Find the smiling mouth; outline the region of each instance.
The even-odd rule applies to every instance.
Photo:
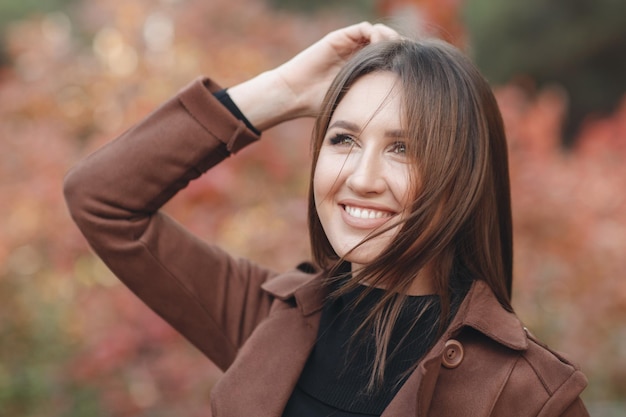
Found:
[[[344,205],[344,209],[346,213],[352,217],[363,219],[376,219],[392,217],[393,213],[384,211],[380,211],[371,209],[360,208]]]

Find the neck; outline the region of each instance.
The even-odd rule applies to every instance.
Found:
[[[427,267],[422,268],[416,277],[411,282],[409,286],[404,293],[409,296],[419,296],[435,294],[435,287],[433,281],[433,276],[430,265],[425,266]],[[361,284],[368,286],[374,285],[376,288],[385,289],[389,289],[385,283],[377,283],[373,284],[364,279]],[[358,275],[363,268],[363,265],[358,265],[352,264],[352,275]]]

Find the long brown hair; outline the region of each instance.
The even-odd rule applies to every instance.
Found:
[[[336,294],[351,290],[366,281],[372,287],[384,287],[387,292],[369,314],[365,324],[373,327],[376,341],[376,357],[370,380],[370,388],[382,383],[390,335],[410,284],[426,265],[436,291],[441,300],[439,333],[443,332],[451,317],[455,291],[462,277],[486,282],[504,308],[511,311],[512,261],[512,229],[507,149],[502,119],[490,86],[467,57],[453,47],[440,40],[413,41],[405,39],[371,45],[363,49],[340,71],[327,92],[313,131],[313,156],[308,218],[312,251],[315,262],[332,276],[343,262],[334,251],[323,230],[316,209],[313,194],[313,181],[319,152],[332,115],[349,88],[362,76],[375,72],[388,71],[396,75],[403,97],[403,121],[409,134],[407,151],[414,162],[412,176],[414,185],[412,206],[392,244],[357,275],[349,277]]]

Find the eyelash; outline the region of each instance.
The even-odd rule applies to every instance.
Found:
[[[337,134],[335,135],[329,139],[329,143],[332,145],[347,145],[354,146],[355,144],[355,140],[351,137],[349,135],[343,134]]]
[[[351,136],[346,134],[341,133],[333,136],[329,139],[329,143],[334,146],[349,146],[351,147],[356,145],[356,141]],[[391,144],[390,148],[394,154],[406,154],[406,143],[399,141]],[[398,149],[402,149],[399,152]]]

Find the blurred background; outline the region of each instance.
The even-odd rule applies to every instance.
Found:
[[[583,397],[594,416],[622,416],[626,411],[626,4],[620,0],[526,0],[518,3],[489,0],[365,0],[344,2],[295,0],[0,0],[0,415],[4,417],[195,416],[207,415],[209,393],[220,372],[128,292],[91,253],[66,212],[61,193],[63,175],[80,158],[110,140],[202,73],[227,86],[277,65],[333,29],[365,19],[399,24],[416,34],[440,36],[467,51],[493,85],[505,119],[510,148],[515,231],[515,271],[514,308],[533,333],[580,364],[590,380]],[[309,257],[305,221],[310,121],[294,121],[264,133],[265,140],[219,166],[171,202],[166,209],[201,236],[220,243],[232,252],[284,270]]]

